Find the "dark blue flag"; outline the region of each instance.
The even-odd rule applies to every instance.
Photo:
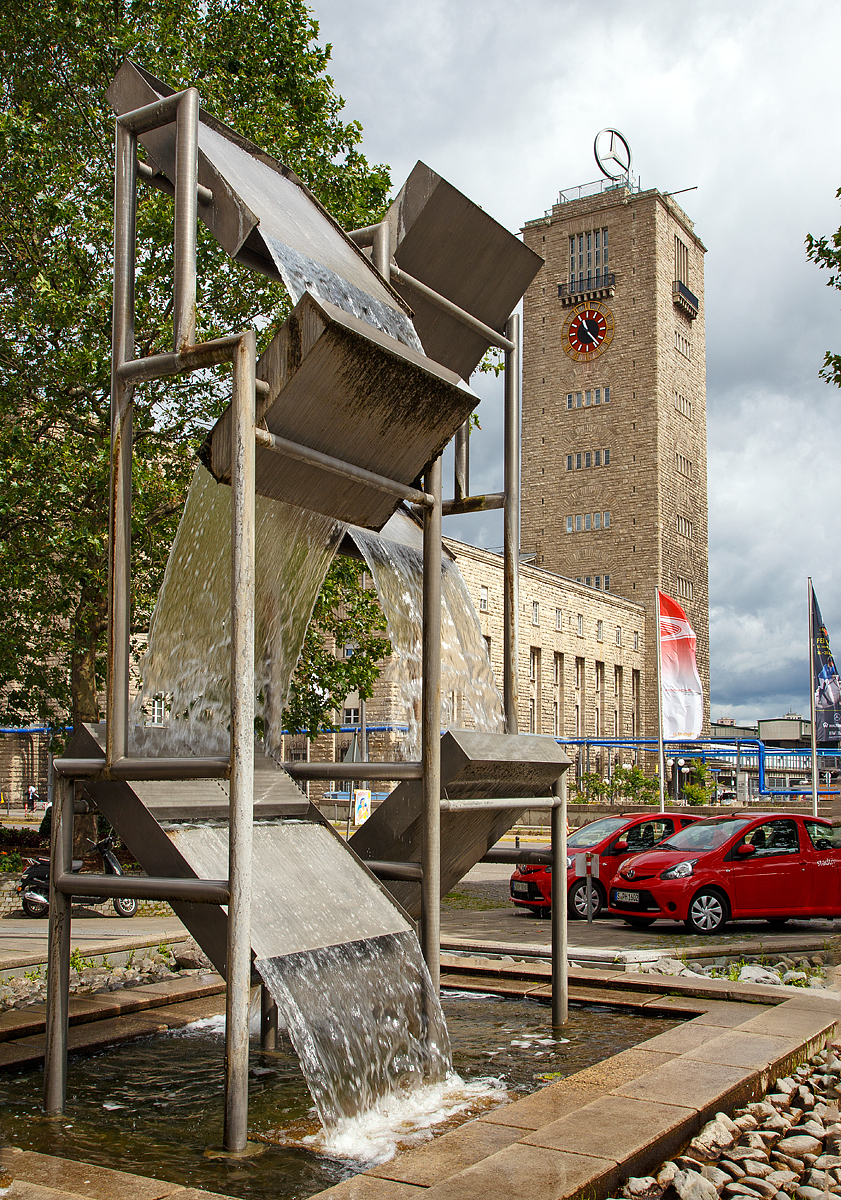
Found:
[[[841,739],[841,681],[831,652],[829,636],[813,590],[812,595],[812,624],[813,638],[812,657],[813,685],[815,697],[816,741],[822,745],[837,745]]]

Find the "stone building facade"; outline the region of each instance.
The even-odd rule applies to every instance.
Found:
[[[645,608],[638,603],[576,583],[537,566],[520,565],[519,662],[519,729],[560,739],[635,737],[640,729],[645,680]],[[496,679],[502,680],[503,644],[503,559],[497,554],[447,539],[447,544],[461,571],[479,617]]]
[[[543,217],[525,224],[523,238],[546,262],[524,299],[522,548],[539,566],[644,606],[647,655],[641,733],[656,736],[657,722],[654,593],[658,586],[682,603],[697,634],[697,658],[709,715],[709,632],[703,247],[686,212],[668,195],[618,184],[556,203]]]
[[[519,729],[559,739],[637,737],[642,726],[645,689],[645,606],[564,578],[539,567],[522,563],[520,571],[519,652]],[[503,558],[498,554],[445,538],[445,548],[460,569],[478,618],[500,692],[503,673]],[[394,659],[387,660],[365,712],[369,758],[373,761],[403,758],[406,711],[398,684]],[[341,761],[361,732],[359,698],[350,695],[336,716],[338,731],[324,734],[312,742],[299,735],[284,737],[283,758],[325,762]],[[606,752],[580,755],[580,767],[607,771],[610,764]],[[441,717],[446,725],[450,709],[455,711],[457,725],[470,726],[460,697],[455,696]],[[315,800],[339,785],[312,783],[309,790]],[[620,761],[631,762],[634,754],[626,750]],[[387,791],[390,785],[378,783],[374,790]]]

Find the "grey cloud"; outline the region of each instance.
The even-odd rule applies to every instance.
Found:
[[[712,707],[738,717],[766,716],[806,702],[806,578],[811,572],[830,632],[841,651],[841,597],[837,597],[840,394],[816,377],[826,349],[841,350],[838,293],[826,288],[824,274],[805,261],[804,235],[829,233],[841,223],[835,192],[841,181],[841,127],[837,121],[839,83],[826,49],[841,42],[841,9],[814,1],[742,3],[713,0],[692,7],[667,0],[638,0],[583,10],[577,0],[525,0],[516,7],[498,0],[355,0],[315,0],[322,39],[334,42],[333,74],[350,116],[363,122],[368,159],[389,162],[397,187],[420,157],[514,231],[553,204],[560,189],[596,178],[591,142],[599,127],[614,124],[629,137],[643,186],[669,190],[699,185],[680,197],[706,247],[706,323],[708,371]],[[499,490],[502,407],[496,382],[477,377],[483,429],[472,441],[474,489]],[[485,545],[501,544],[498,513],[446,521],[446,532]]]

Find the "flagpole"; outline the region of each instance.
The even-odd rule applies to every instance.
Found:
[[[814,647],[814,624],[813,620],[814,602],[812,579],[808,576],[809,614],[809,674],[810,704],[811,740],[811,778],[812,800],[812,816],[818,817],[818,780],[816,734],[815,662]]]
[[[661,629],[660,596],[659,588],[655,587],[656,636],[657,689],[658,705],[658,739],[659,761],[659,796],[661,813],[665,811],[665,758],[663,734],[663,716],[661,668]]]

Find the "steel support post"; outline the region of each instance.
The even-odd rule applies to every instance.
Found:
[[[278,1047],[278,1009],[273,997],[268,988],[263,984],[261,988],[261,1030],[260,1041],[261,1049],[265,1051],[275,1051]]]
[[[562,802],[551,810],[551,839],[553,886],[558,888],[553,894],[553,902],[551,912],[552,1023],[554,1029],[567,1024],[568,1016],[567,909],[564,883],[566,878],[567,838],[567,771],[555,784],[555,794]]]
[[[470,495],[469,484],[469,448],[470,418],[459,427],[455,435],[454,452],[454,498],[457,503],[463,500]]]
[[[504,448],[504,572],[503,695],[506,730],[510,735],[518,733],[518,669],[519,573],[520,528],[520,316],[515,313],[510,316],[506,325],[506,336],[514,345],[514,349],[505,351]]]
[[[59,776],[54,782],[54,797],[51,837],[46,1029],[44,1081],[44,1108],[47,1115],[55,1115],[64,1112],[66,1096],[71,914],[71,898],[56,890],[55,882],[60,876],[71,871],[74,821],[74,781]]]
[[[133,385],[119,379],[119,367],[134,356],[134,311],[136,211],[137,136],[118,121],[116,127],[114,215],[114,265],[111,394],[111,463],[110,484],[108,665],[106,707],[106,759],[108,763],[126,756],[128,743],[128,713],[131,549],[131,483],[133,424]]]
[[[179,351],[194,344],[196,327],[197,186],[199,98],[199,92],[192,87],[185,90],[179,100],[176,121],[176,153],[174,215],[174,284],[173,329],[174,351]]]
[[[391,260],[391,252],[390,229],[388,223],[384,221],[374,227],[372,247],[372,262],[375,268],[387,282],[390,282],[391,272],[390,266]]]
[[[440,745],[441,739],[441,571],[442,534],[441,513],[442,489],[442,461],[439,455],[425,477],[424,488],[435,498],[434,506],[424,512],[423,568],[422,718],[423,808],[421,935],[422,948],[436,995],[440,986],[440,827],[441,775]]]
[[[251,919],[254,745],[254,680],[255,508],[256,337],[253,330],[244,332],[233,357],[232,446],[232,626],[231,695],[231,762],[229,816],[229,888],[227,958],[224,1146],[230,1152],[243,1152],[247,1143],[250,981],[251,977]]]

